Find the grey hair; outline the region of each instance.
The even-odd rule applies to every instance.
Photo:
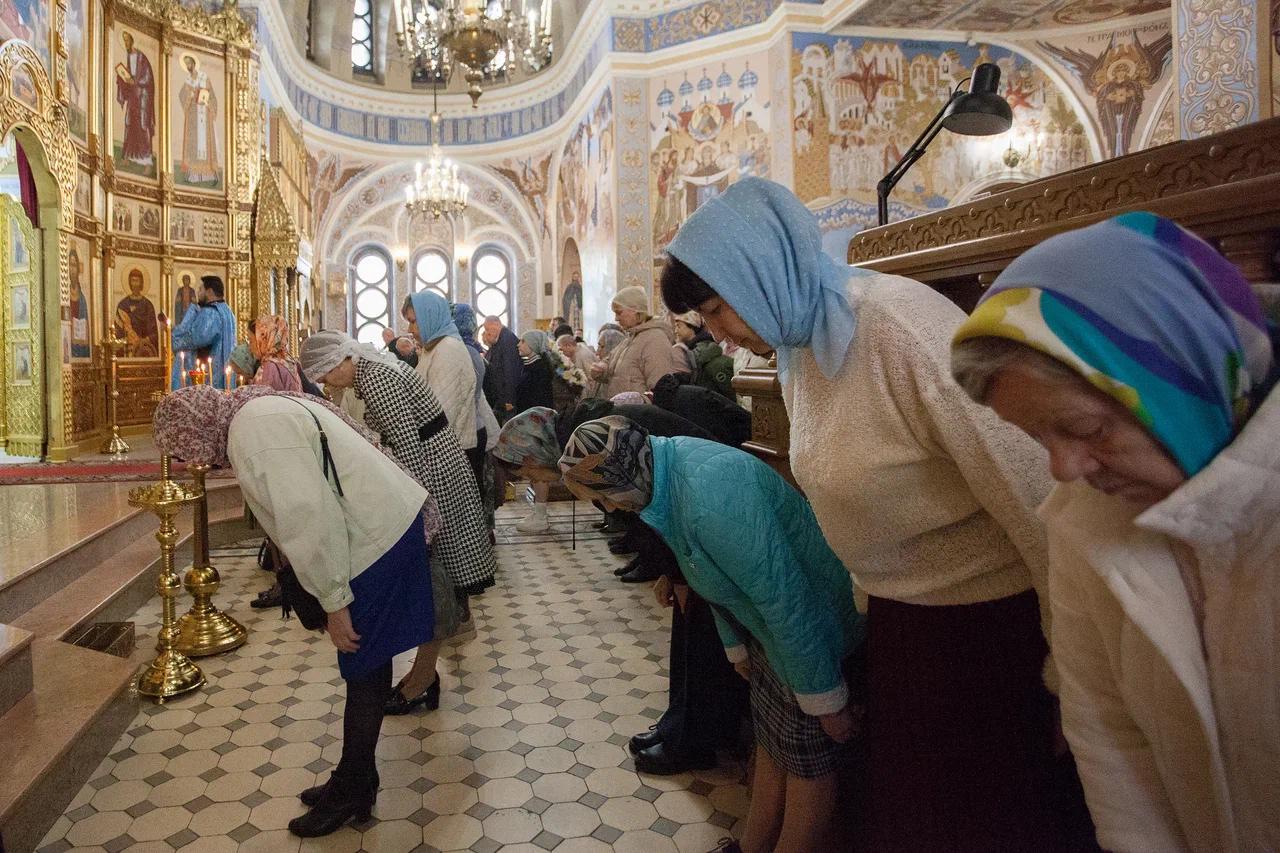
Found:
[[[975,402],[985,405],[993,382],[998,375],[1007,368],[1018,366],[1029,371],[1038,378],[1052,382],[1073,380],[1081,381],[1080,375],[1062,362],[1023,343],[1002,337],[985,336],[968,339],[952,346],[951,355],[951,373],[957,383]]]
[[[565,334],[557,338],[555,342],[557,346],[566,341],[576,343],[576,338],[571,334]]]

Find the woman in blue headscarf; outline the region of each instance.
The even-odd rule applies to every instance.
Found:
[[[1076,755],[1101,846],[1112,851],[1280,850],[1280,441],[1280,395],[1276,391],[1278,338],[1244,275],[1209,244],[1172,222],[1145,212],[1135,212],[1043,241],[1002,272],[954,339],[952,370],[966,391],[1043,443],[1058,486],[1040,511],[1049,530],[1053,649],[1060,675],[1064,733]]]
[[[464,342],[454,320],[453,310],[443,297],[431,290],[411,294],[402,304],[402,315],[408,323],[410,332],[419,341],[419,355],[416,370],[433,390],[445,412],[450,426],[458,437],[464,450],[470,451],[477,446],[477,429],[476,406],[477,378],[468,347]]]
[[[776,183],[753,178],[738,182],[694,212],[670,245],[660,289],[670,312],[698,311],[716,340],[734,342],[762,355],[776,351],[788,415],[792,469],[832,547],[868,598],[869,849],[884,851],[1054,850],[1058,842],[1047,781],[1052,777],[1053,708],[1040,677],[1047,650],[1033,580],[1042,577],[1047,560],[1044,533],[1033,512],[1050,488],[1036,443],[973,403],[949,376],[949,340],[966,315],[941,294],[915,281],[843,265],[825,254],[816,218],[793,193]]]
[[[497,499],[494,477],[486,475],[486,454],[496,443],[500,428],[487,398],[486,382],[488,371],[481,347],[475,339],[477,327],[475,312],[471,305],[456,302],[453,306],[453,319],[461,340],[466,344],[476,378],[475,402],[476,416],[476,446],[466,451],[480,490],[485,509],[486,519],[491,530],[494,528]]]

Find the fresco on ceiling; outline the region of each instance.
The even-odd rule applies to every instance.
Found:
[[[763,53],[708,66],[700,65],[660,80],[649,88],[654,95],[650,105],[650,193],[655,257],[660,256],[685,220],[704,202],[724,192],[733,183],[746,176],[770,177],[771,157],[769,139],[770,90],[766,76],[767,55]]]
[[[1011,0],[876,0],[872,0],[853,14],[848,23],[857,26],[894,27],[898,28],[969,30],[993,32],[1037,29],[1091,24],[1170,9],[1170,0]]]
[[[490,167],[498,174],[510,182],[530,206],[541,226],[541,233],[544,238],[550,236],[550,218],[547,211],[548,195],[551,189],[550,172],[553,153],[549,152],[541,156],[535,155],[530,157],[506,159]]]
[[[50,68],[50,16],[43,0],[6,0],[0,6],[0,42],[13,38],[20,39],[29,43],[39,56],[46,70]]]
[[[1146,27],[1086,35],[1068,39],[1038,42],[1038,46],[1069,71],[1072,81],[1086,102],[1092,105],[1100,128],[1104,156],[1109,158],[1127,154],[1141,147],[1138,129],[1146,125],[1158,105],[1149,92],[1167,80],[1171,70],[1172,38],[1168,22]]]
[[[575,327],[593,330],[603,323],[612,319],[608,312],[609,299],[616,290],[615,209],[613,192],[615,136],[613,95],[611,88],[606,87],[571,131],[563,150],[557,176],[556,213],[558,228],[559,257],[563,257],[567,243],[572,238],[580,254],[583,295],[580,318],[566,317]],[[556,300],[558,304],[570,281],[556,282]]]
[[[344,161],[340,155],[324,152],[317,157],[309,155],[309,171],[312,177],[312,218],[310,234],[320,236],[320,226],[332,203],[355,181],[367,173],[371,167],[369,163],[357,161]]]

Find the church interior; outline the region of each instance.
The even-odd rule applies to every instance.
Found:
[[[870,565],[927,560],[915,544],[882,540],[851,557],[839,540],[876,495],[942,512],[924,479],[894,492],[895,469],[931,455],[968,477],[975,440],[953,443],[937,417],[918,427],[902,390],[882,392],[919,446],[872,449],[880,469],[813,455],[838,420],[840,379],[794,317],[777,325],[731,295],[774,273],[758,217],[712,231],[712,214],[762,198],[808,229],[794,247],[842,282],[823,300],[793,275],[765,301],[821,315],[864,275],[914,283],[956,314],[942,344],[958,359],[911,393],[1018,422],[1018,406],[961,381],[958,345],[1023,262],[1064,235],[1143,210],[1175,224],[1248,286],[1231,307],[1274,335],[1280,313],[1280,3],[1274,0],[6,0],[0,6],[0,755],[0,852],[91,850],[645,851],[1280,850],[1275,808],[1280,670],[1252,663],[1244,635],[1216,642],[1225,620],[1280,626],[1275,453],[1242,469],[1269,472],[1271,499],[1200,490],[1257,532],[1232,560],[1255,560],[1249,597],[1230,599],[1184,546],[1167,546],[1180,608],[1198,632],[1193,678],[1204,678],[1215,770],[1161,764],[1158,741],[1185,736],[1137,710],[1122,739],[1155,743],[1156,758],[1131,764],[1086,750],[1088,678],[1057,650],[1061,540],[1048,528],[1045,640],[1062,680],[1046,675],[1059,763],[1083,780],[1057,790],[1075,809],[1039,843],[966,822],[918,835],[887,818],[907,788],[883,782],[888,668],[888,606],[896,597]],[[328,814],[305,797],[348,769],[358,691],[330,607],[327,634],[280,615],[290,589],[260,569],[283,566],[308,599],[325,601],[291,547],[317,519],[270,510],[305,481],[238,471],[247,414],[233,415],[206,459],[164,425],[177,410],[217,434],[217,418],[183,406],[268,407],[250,392],[273,362],[291,371],[289,395],[320,385],[334,402],[320,437],[341,427],[376,443],[442,518],[428,559],[443,564],[456,528],[440,471],[415,472],[384,420],[369,369],[421,377],[438,419],[413,425],[433,467],[435,424],[458,423],[435,372],[458,333],[472,356],[475,433],[458,436],[489,567],[485,590],[448,579],[463,627],[436,645],[436,681],[410,697],[417,642],[396,647],[370,802]],[[692,545],[574,469],[615,452],[628,410],[672,408],[714,384],[671,438],[647,438],[656,465],[704,434],[730,446],[744,478],[705,484],[745,507],[723,536],[773,544],[807,522],[848,588],[834,595],[868,639],[833,664],[860,738],[808,707],[792,663],[696,577],[716,549]],[[1023,328],[1011,298],[986,333],[1074,371],[1163,442],[1160,404],[1128,404],[1133,372],[1099,367],[1073,343],[1035,344],[1057,314]],[[1144,842],[1138,794],[1109,817],[1113,795],[1176,778],[1217,779],[1222,832],[1170,792]],[[781,760],[761,730],[769,725],[767,674],[807,738],[818,738],[839,768],[808,774]],[[1256,417],[1242,415],[1251,359],[1269,345],[1231,352],[1235,442],[1268,424],[1268,368],[1253,376]],[[568,424],[542,468],[502,451],[532,406]],[[676,705],[711,690],[717,716],[693,742],[653,753]],[[613,370],[653,324],[677,361],[630,386]],[[557,395],[494,397],[483,377],[542,364]],[[751,605],[771,631],[819,631],[789,590]],[[1092,664],[1126,677],[1128,630],[1161,649],[1160,631],[1135,615]],[[1072,304],[1123,348],[1138,320],[1111,317],[1083,296]],[[948,524],[979,515],[1013,529],[977,485]],[[856,303],[841,341],[855,354],[879,321]],[[1117,704],[1088,719],[1105,726],[1148,685],[1103,691]],[[1110,268],[1117,311],[1145,272]],[[391,551],[355,566],[355,604]],[[1236,714],[1231,698],[1251,680],[1271,698]],[[972,588],[955,598],[906,595],[911,605],[977,606]],[[834,508],[854,469],[881,482]],[[1049,451],[1058,496],[1068,488],[1056,445],[1027,429]],[[751,652],[748,681],[724,632],[737,630]],[[675,468],[645,486],[678,504]],[[1168,440],[1188,486],[1205,476]],[[788,560],[824,572],[825,557],[789,552]],[[1079,248],[1069,259],[1091,269],[1105,256]],[[986,539],[955,544],[960,560],[989,547]],[[1251,748],[1272,757],[1269,771],[1238,756]],[[425,336],[438,304],[442,339]],[[1270,736],[1239,722],[1256,711]],[[926,340],[924,319],[900,340]],[[689,609],[689,587],[713,606]]]

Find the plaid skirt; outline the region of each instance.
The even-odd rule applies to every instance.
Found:
[[[754,735],[757,742],[775,763],[789,774],[802,778],[816,778],[838,770],[848,758],[851,744],[840,744],[829,737],[823,730],[818,718],[805,713],[800,707],[792,691],[773,670],[762,647],[754,639],[747,642],[750,665],[750,703]]]

